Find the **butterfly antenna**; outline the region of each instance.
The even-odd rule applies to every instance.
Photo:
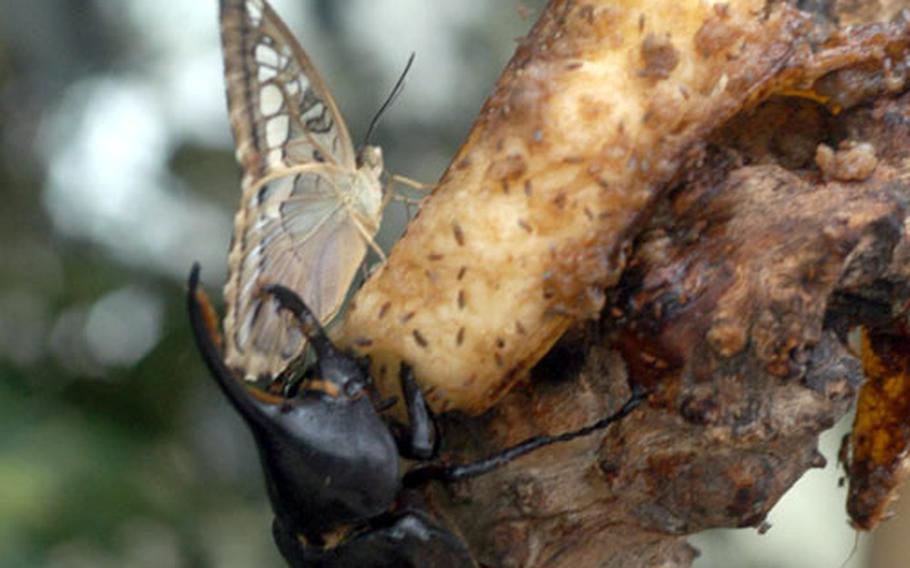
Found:
[[[846,568],[858,550],[860,535],[861,534],[859,530],[854,530],[855,536],[853,546],[849,554],[840,566],[840,568]]]
[[[365,146],[369,144],[371,137],[380,118],[387,109],[394,101],[403,90],[405,78],[409,71],[415,58],[415,53],[412,52],[402,73],[385,101],[374,116],[366,133],[363,144]]]

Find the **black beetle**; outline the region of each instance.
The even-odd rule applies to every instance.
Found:
[[[633,395],[619,411],[579,430],[554,436],[538,436],[475,463],[454,465],[432,463],[415,467],[401,476],[400,457],[424,462],[435,457],[438,445],[432,416],[408,366],[402,364],[401,383],[410,424],[387,423],[380,415],[380,403],[367,370],[367,361],[339,351],[324,332],[314,315],[294,292],[280,285],[264,286],[263,293],[273,295],[281,307],[292,314],[315,352],[316,362],[306,375],[298,392],[279,397],[246,387],[229,371],[213,339],[214,313],[199,289],[199,266],[195,263],[189,276],[188,311],[197,346],[217,383],[253,433],[265,475],[267,490],[274,513],[273,533],[278,548],[291,566],[353,567],[358,566],[476,566],[463,542],[424,511],[417,488],[434,479],[450,481],[482,474],[542,446],[586,435],[626,416],[645,399],[646,394],[633,388]]]

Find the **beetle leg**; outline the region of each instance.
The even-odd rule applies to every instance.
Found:
[[[398,424],[390,425],[401,455],[408,459],[423,461],[430,460],[436,456],[438,449],[438,438],[435,418],[426,402],[422,391],[414,378],[413,369],[402,361],[399,374],[401,389],[408,415],[409,424],[405,426]]]
[[[291,568],[335,568],[339,565],[333,551],[314,546],[306,546],[294,532],[286,528],[276,516],[272,525],[273,539],[282,556]]]
[[[403,479],[403,486],[407,488],[421,486],[432,480],[437,480],[449,482],[478,476],[503,466],[522,456],[535,450],[556,443],[565,442],[594,433],[605,428],[628,415],[647,399],[648,392],[633,384],[631,396],[618,411],[579,429],[555,435],[541,435],[532,437],[513,446],[504,449],[483,459],[468,464],[449,464],[435,463],[419,466],[407,472]]]
[[[276,545],[282,556],[291,568],[302,568],[311,564],[311,559],[307,558],[309,555],[307,549],[294,533],[285,528],[276,517],[273,521],[272,528],[273,538]]]
[[[368,529],[359,532],[330,549],[306,545],[292,532],[286,529],[276,518],[273,523],[273,536],[278,549],[291,568],[359,568],[367,566],[377,568],[423,568],[427,566],[436,566],[450,568],[477,568],[466,547],[460,539],[448,530],[434,522],[429,515],[419,510],[408,509],[391,514],[384,515],[374,521]]]
[[[337,566],[350,567],[375,566],[423,568],[428,566],[454,568],[476,568],[476,564],[461,539],[444,527],[437,523],[426,512],[414,509],[408,509],[389,515],[384,525],[378,526],[357,536],[339,550]]]

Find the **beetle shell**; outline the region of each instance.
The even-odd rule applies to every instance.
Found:
[[[399,489],[399,464],[396,446],[388,428],[375,411],[369,398],[364,396],[356,400],[337,400],[327,395],[306,392],[302,398],[279,404],[259,404],[264,419],[246,419],[253,432],[266,477],[267,490],[275,513],[285,526],[296,527],[311,538],[317,538],[328,529],[342,524],[376,516],[390,509]]]

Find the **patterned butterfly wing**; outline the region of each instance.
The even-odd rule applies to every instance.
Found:
[[[261,376],[276,377],[303,351],[306,343],[287,314],[278,312],[274,301],[259,297],[262,284],[281,283],[297,292],[324,324],[337,314],[378,225],[381,212],[380,162],[357,170],[354,150],[347,129],[329,92],[298,42],[268,4],[261,0],[221,0],[221,26],[229,113],[235,139],[237,158],[243,170],[242,199],[235,221],[225,293],[227,308],[225,326],[227,364],[252,381]]]
[[[221,28],[227,96],[231,123],[235,135],[237,158],[244,171],[244,191],[271,174],[280,174],[289,166],[317,162],[329,162],[351,171],[355,170],[355,154],[346,126],[332,97],[301,46],[270,6],[262,0],[221,0]]]

